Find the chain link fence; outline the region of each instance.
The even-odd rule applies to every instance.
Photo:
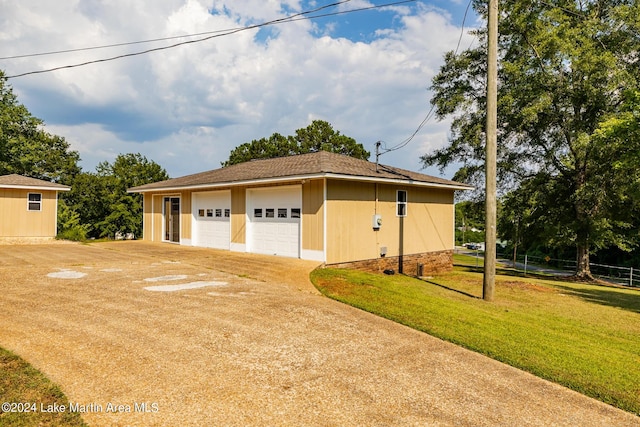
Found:
[[[570,276],[575,273],[577,264],[575,260],[556,259],[548,257],[541,257],[526,255],[518,255],[514,264],[513,255],[498,253],[498,262],[504,267],[512,268],[525,274],[528,272],[533,273],[542,273],[566,276]],[[590,269],[593,276],[602,280],[616,284],[629,287],[640,287],[640,268],[618,266],[590,263]],[[484,252],[479,250],[457,249],[455,252],[462,255],[466,255],[471,258],[456,262],[457,264],[478,267],[482,267]]]

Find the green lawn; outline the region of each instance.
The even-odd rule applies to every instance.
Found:
[[[318,269],[312,273],[312,281],[321,292],[330,297],[484,354],[630,412],[640,413],[640,291],[543,279],[497,276],[495,299],[491,304],[482,300],[482,274],[457,267],[454,272],[433,277],[428,282],[400,275],[393,276],[377,275],[343,269]]]
[[[459,265],[464,265],[480,267],[484,267],[484,260],[483,256],[476,257],[471,255],[454,253],[453,260],[454,264]]]
[[[68,409],[68,401],[58,386],[50,382],[45,376],[19,357],[5,350],[0,348],[0,399],[3,407],[0,411],[0,425],[8,427],[29,426],[63,426],[68,427],[87,426],[82,420],[80,414],[67,411],[49,412],[42,412],[42,408],[48,409],[52,404],[65,405]],[[9,407],[7,412],[4,407],[6,403],[12,403],[16,404]]]

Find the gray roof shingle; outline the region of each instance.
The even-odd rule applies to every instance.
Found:
[[[69,191],[70,187],[64,185],[16,174],[6,175],[0,176],[0,188],[15,188],[38,189],[48,189],[62,191]]]
[[[144,192],[156,190],[201,187],[208,185],[232,185],[249,181],[268,181],[290,177],[301,178],[312,176],[332,175],[357,180],[362,178],[384,181],[392,180],[396,181],[413,182],[417,184],[431,184],[435,186],[451,187],[457,189],[471,189],[472,187],[461,183],[389,166],[379,165],[377,172],[375,163],[339,154],[323,151],[313,153],[269,159],[255,160],[213,170],[131,188],[129,192]]]

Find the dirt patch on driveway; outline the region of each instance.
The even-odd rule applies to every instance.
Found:
[[[553,384],[429,336],[322,297],[309,282],[308,275],[315,264],[297,260],[138,242],[116,242],[86,245],[0,246],[0,318],[0,344],[23,357],[61,386],[71,402],[86,410],[82,417],[93,426],[312,425],[360,426],[365,425],[533,425],[639,425],[638,418]],[[146,287],[184,285],[216,282],[217,286],[188,286],[168,292],[152,292]],[[85,276],[51,277],[50,272],[82,272]]]

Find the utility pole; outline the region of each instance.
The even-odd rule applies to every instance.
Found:
[[[497,147],[497,58],[498,20],[498,0],[489,0],[488,17],[488,36],[487,91],[486,154],[485,164],[486,190],[485,211],[486,215],[485,226],[485,246],[483,292],[483,300],[492,301],[494,297],[496,260],[496,226],[497,208],[496,191]]]

